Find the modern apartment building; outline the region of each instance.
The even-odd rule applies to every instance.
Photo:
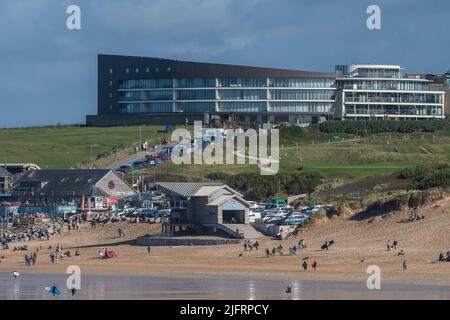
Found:
[[[433,81],[416,76],[408,76],[404,75],[400,66],[396,65],[362,65],[336,65],[336,116],[341,119],[352,119],[357,120],[374,118],[379,119],[387,118],[400,120],[415,119],[433,119],[444,118],[444,92],[433,89]]]
[[[164,59],[98,55],[98,114],[94,116],[87,116],[87,125],[108,125],[150,123],[161,124],[191,124],[195,120],[201,120],[207,123],[216,121],[277,122],[307,123],[323,121],[334,116],[335,87],[334,74],[326,73],[206,63],[190,62]]]
[[[337,66],[335,73],[329,73],[183,61],[153,58],[106,55],[98,55],[98,108],[97,115],[87,115],[87,124],[93,126],[104,126],[142,124],[191,124],[197,119],[208,125],[214,122],[223,123],[227,121],[252,123],[285,122],[300,124],[316,123],[330,119],[380,119],[384,118],[403,119],[435,119],[444,117],[444,92],[431,89],[432,81],[418,77],[405,77],[400,66],[384,65],[359,65]]]

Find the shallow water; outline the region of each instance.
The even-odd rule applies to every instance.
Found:
[[[366,283],[316,280],[299,280],[247,279],[227,277],[219,278],[176,278],[109,276],[82,276],[80,289],[73,298],[65,286],[67,275],[27,274],[21,274],[20,278],[15,280],[10,273],[0,272],[0,300],[11,299],[55,299],[44,288],[48,286],[56,285],[62,293],[57,300],[76,299],[176,299],[236,299],[240,300],[263,299],[450,299],[450,286],[439,286],[435,285],[382,283],[382,290],[367,290]],[[290,284],[292,288],[292,295],[285,294],[285,289]]]

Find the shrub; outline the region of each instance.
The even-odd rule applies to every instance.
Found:
[[[246,198],[254,200],[263,200],[271,198],[278,194],[295,194],[312,193],[320,182],[321,175],[313,173],[299,173],[281,174],[270,176],[262,176],[258,174],[250,174],[230,175],[222,173],[213,173],[206,176],[211,180],[219,180],[224,182],[231,187],[245,194]]]
[[[444,130],[448,128],[448,124],[447,120],[438,120],[428,121],[424,120],[408,121],[392,121],[386,120],[378,121],[372,120],[374,121],[327,121],[319,124],[318,129],[323,132],[330,133],[345,133],[350,134],[363,135],[386,132],[410,133],[415,132],[435,132],[439,130]]]
[[[450,186],[450,167],[448,163],[440,163],[436,164],[417,166],[416,168],[403,170],[398,174],[398,178],[403,179],[412,179],[412,180],[409,186],[410,189],[415,189],[424,190],[437,187],[446,187]]]

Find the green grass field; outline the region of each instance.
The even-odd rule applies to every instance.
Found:
[[[393,173],[405,168],[425,163],[446,162],[450,161],[450,134],[446,131],[435,134],[387,134],[371,135],[358,139],[350,135],[340,135],[337,140],[335,135],[319,133],[313,130],[305,130],[304,134],[293,137],[281,137],[281,172],[319,172],[326,178],[342,178],[347,182],[357,181],[363,178]],[[0,162],[33,162],[44,168],[65,168],[78,166],[83,163],[88,163],[91,158],[91,145],[93,160],[99,155],[108,152],[120,145],[130,147],[138,143],[140,138],[140,130],[137,125],[127,127],[97,128],[75,127],[60,127],[13,129],[0,129]],[[225,172],[229,174],[237,174],[249,172],[258,173],[259,169],[254,165],[187,165],[177,166],[171,163],[166,163],[155,170],[159,174],[171,174],[183,176],[190,180],[204,179],[209,172]],[[167,137],[162,126],[142,126],[142,139],[159,143],[162,137]],[[153,170],[147,170],[149,175],[153,174]],[[398,152],[394,149],[398,145]]]
[[[95,160],[99,154],[110,151],[116,146],[122,145],[127,146],[131,146],[139,143],[140,137],[140,128],[135,126],[133,127],[120,127],[102,128],[80,127],[56,127],[13,129],[0,129],[0,163],[35,163],[44,168],[65,168],[72,167],[91,160],[91,145],[92,147],[92,157]],[[161,126],[141,126],[142,140],[148,139],[152,139],[159,144],[162,136],[166,136],[165,133],[157,132],[166,129]]]
[[[281,146],[280,155],[281,159],[280,172],[319,172],[327,179],[341,178],[346,182],[354,182],[367,177],[372,177],[394,173],[406,168],[426,163],[446,162],[450,161],[450,136],[447,131],[436,134],[381,134],[358,138],[349,135],[339,136],[340,141],[334,142],[334,134],[322,134],[312,131],[295,140],[283,138],[280,142]],[[256,174],[260,170],[254,165],[188,165],[176,166],[172,164],[165,164],[165,171],[194,180],[199,179],[204,179],[207,174],[214,172],[221,172],[238,174],[251,172]],[[159,173],[164,174],[160,169]]]

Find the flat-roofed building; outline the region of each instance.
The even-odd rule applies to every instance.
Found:
[[[334,73],[328,73],[208,63],[204,63],[153,58],[106,55],[98,55],[98,114],[94,116],[87,116],[87,124],[97,126],[139,124],[192,124],[194,120],[200,120],[206,124],[215,121],[275,122],[308,123],[321,121],[334,116]]]
[[[337,88],[336,97],[336,116],[341,119],[361,120],[366,119],[396,119],[400,120],[417,119],[441,119],[445,118],[444,106],[445,92],[441,90],[433,89],[433,81],[416,76],[405,76],[400,66],[396,65],[384,65],[359,64],[355,65],[339,65],[335,67],[337,76],[336,83]]]

